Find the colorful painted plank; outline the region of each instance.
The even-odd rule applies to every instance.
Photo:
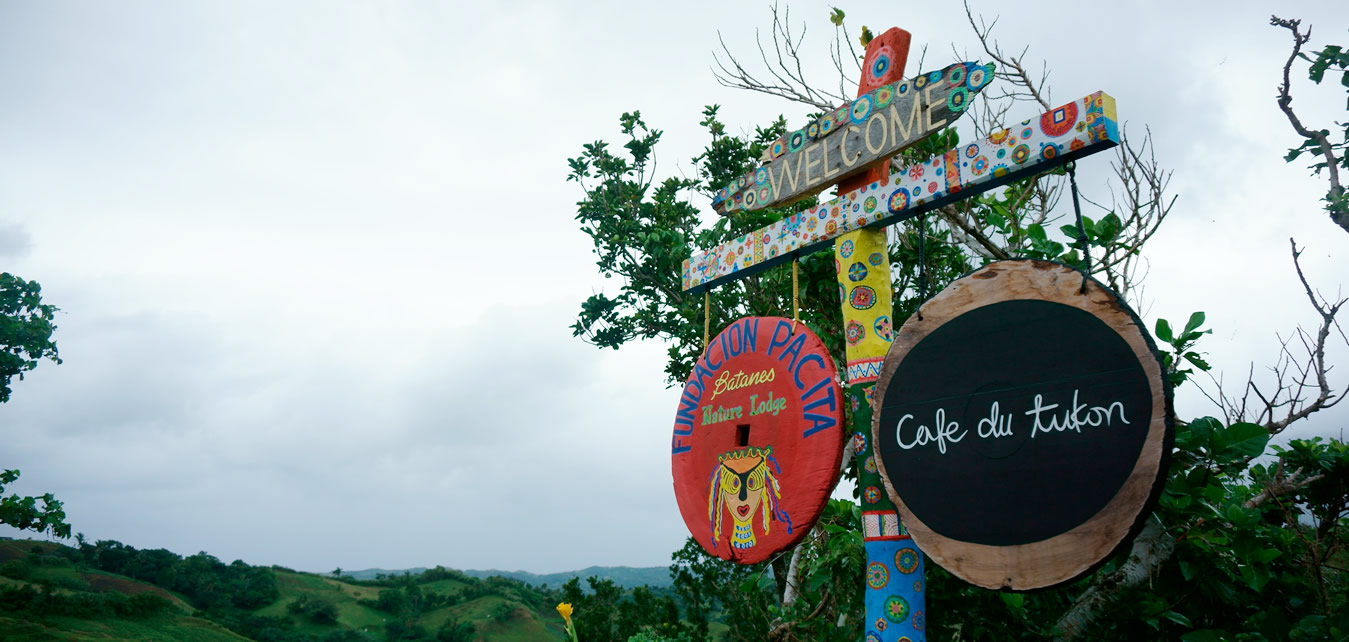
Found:
[[[994,64],[960,62],[937,71],[881,86],[823,116],[806,127],[788,134],[771,144],[767,163],[720,190],[713,202],[714,209],[724,215],[739,210],[752,210],[789,203],[815,194],[847,177],[858,174],[958,119],[975,95],[993,79]]]
[[[910,167],[905,172],[855,190],[691,257],[683,263],[682,279],[684,290],[715,286],[788,261],[792,255],[824,250],[838,237],[854,229],[895,224],[949,203],[1117,146],[1120,139],[1114,98],[1103,92],[1097,92],[977,141]]]

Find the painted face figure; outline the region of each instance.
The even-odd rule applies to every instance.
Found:
[[[761,524],[764,535],[769,533],[772,521],[785,521],[790,534],[791,525],[786,513],[778,508],[780,489],[773,470],[778,468],[771,455],[771,447],[760,448],[751,447],[729,452],[719,456],[719,466],[713,471],[709,496],[709,518],[713,523],[713,546],[721,539],[723,516],[729,513],[733,523],[730,541],[732,548],[751,548],[757,543],[754,529],[755,517],[762,512]]]

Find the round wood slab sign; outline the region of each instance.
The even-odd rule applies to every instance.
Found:
[[[1173,435],[1171,396],[1155,346],[1137,316],[1109,289],[1083,276],[1071,267],[1049,261],[1015,260],[992,263],[956,281],[926,304],[899,330],[885,360],[876,390],[873,435],[885,484],[916,544],[933,560],[958,577],[989,589],[1032,590],[1071,581],[1091,571],[1132,538],[1149,514],[1164,481]]]
[[[684,387],[674,423],[672,446],[673,483],[679,509],[693,537],[712,555],[743,564],[759,563],[801,541],[820,516],[838,476],[843,451],[842,404],[835,365],[819,338],[802,324],[778,317],[747,317],[734,322],[710,342]]]

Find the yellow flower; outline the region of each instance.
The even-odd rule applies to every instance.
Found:
[[[559,603],[556,608],[559,613],[570,626],[573,609],[572,604],[563,602],[565,603]]]

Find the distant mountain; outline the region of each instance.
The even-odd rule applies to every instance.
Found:
[[[667,588],[673,586],[668,567],[605,567],[593,566],[584,569],[550,574],[537,574],[524,571],[478,570],[462,570],[463,574],[476,578],[499,576],[538,586],[557,588],[573,578],[580,578],[582,588],[587,588],[586,579],[592,576],[611,580],[620,587],[633,588],[644,585],[656,588]],[[342,575],[361,580],[373,580],[379,575],[394,576],[406,573],[416,575],[428,569],[422,567],[405,569],[367,569],[355,571],[344,571]]]
[[[464,570],[463,573],[472,577],[481,578],[500,576],[537,586],[541,585],[551,588],[557,588],[573,578],[580,578],[582,588],[587,588],[586,579],[592,576],[611,580],[620,587],[633,588],[644,585],[656,588],[668,588],[673,584],[668,567],[605,567],[593,566],[585,569],[542,575],[521,571],[479,570]]]
[[[413,575],[417,575],[429,569],[425,567],[416,567],[407,569],[388,569],[374,568],[355,571],[342,571],[343,577],[350,577],[359,580],[375,580],[379,575],[390,576],[394,576],[406,574]],[[332,577],[332,573],[322,573],[321,575]]]

